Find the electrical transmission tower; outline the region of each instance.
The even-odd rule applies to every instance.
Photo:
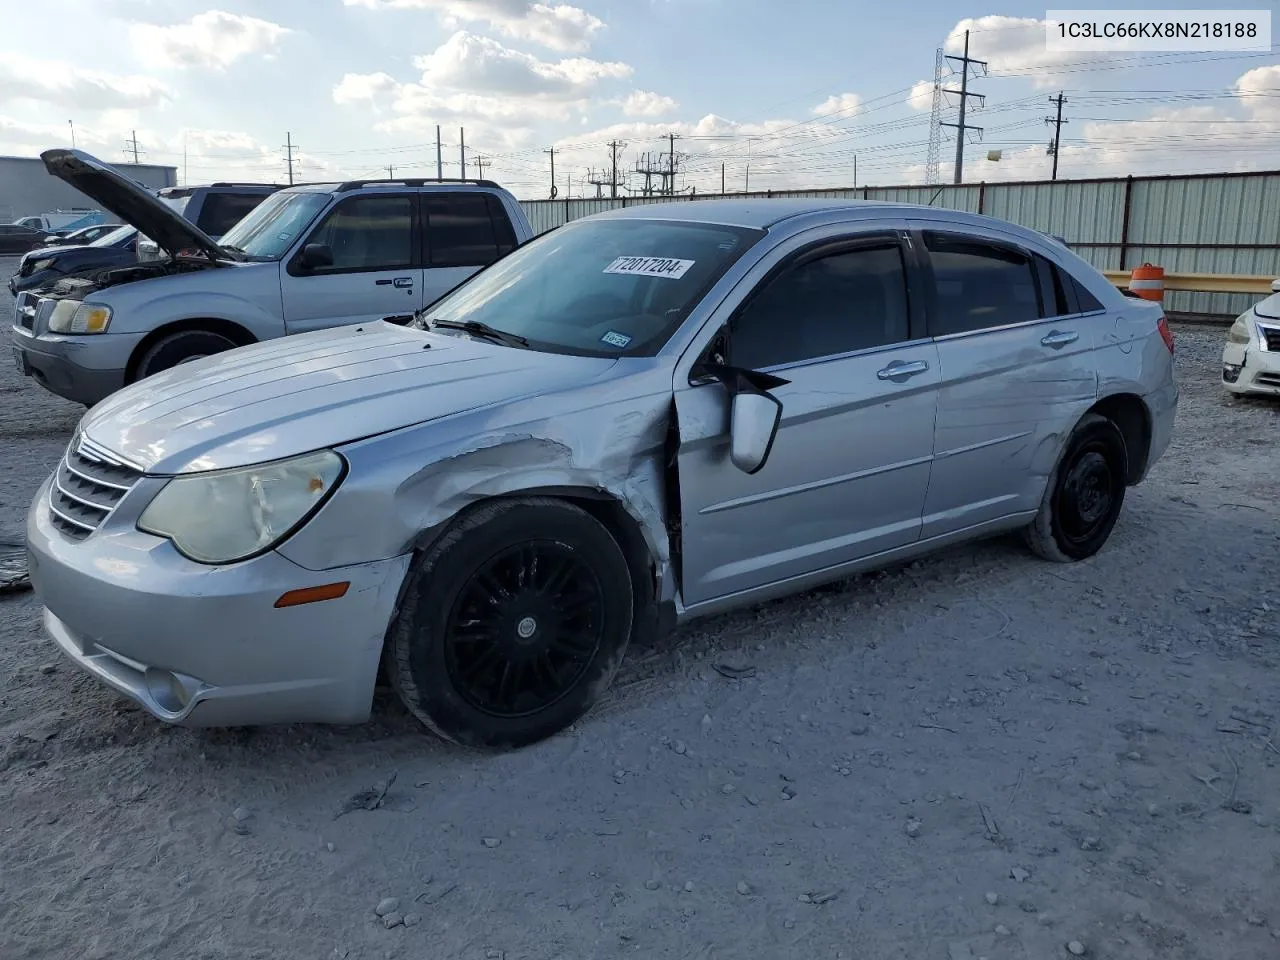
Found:
[[[1048,152],[1053,157],[1051,179],[1056,181],[1060,151],[1060,142],[1061,126],[1068,121],[1062,119],[1062,107],[1067,102],[1062,92],[1055,97],[1049,97],[1050,102],[1057,105],[1056,117],[1044,117],[1046,124],[1054,125],[1054,136],[1050,143]]]
[[[937,48],[935,59],[935,70],[932,94],[932,107],[930,131],[926,164],[926,182],[930,185],[940,183],[940,158],[942,107],[942,86],[946,63],[943,48]]]
[[[619,185],[625,187],[625,175],[619,179],[618,162],[619,151],[626,145],[616,140],[609,143],[610,158],[608,167],[602,171],[597,171],[593,168],[589,171],[586,182],[597,188],[597,198],[603,198],[603,188],[608,186],[610,198],[617,198]]]
[[[675,135],[669,133],[670,152],[645,153],[636,164],[635,172],[644,177],[644,185],[640,192],[644,196],[674,196],[675,192],[676,177],[685,158],[685,154],[677,154],[674,150]],[[659,181],[658,185],[653,184],[656,176]]]
[[[958,123],[941,123],[941,125],[956,128],[956,155],[953,182],[957,184],[962,183],[964,150],[968,130],[976,131],[981,136],[982,128],[966,123],[968,99],[977,99],[980,105],[985,102],[985,96],[969,92],[968,85],[971,64],[980,67],[985,75],[987,66],[987,62],[970,58],[969,53],[969,31],[965,30],[964,56],[946,55],[946,59],[959,62],[960,89],[944,88],[942,92],[959,96],[959,108]]]

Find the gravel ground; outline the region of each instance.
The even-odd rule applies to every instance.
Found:
[[[543,958],[587,957],[1024,958],[1272,958],[1280,956],[1280,769],[1276,570],[1280,554],[1280,404],[1227,400],[1216,382],[1221,330],[1178,329],[1183,398],[1175,444],[1145,484],[1132,492],[1110,545],[1091,562],[1061,568],[1033,560],[1012,540],[995,540],[688,628],[656,649],[635,651],[609,701],[571,732],[519,753],[483,756],[426,737],[394,702],[380,702],[369,725],[204,732],[165,728],[65,663],[41,636],[32,593],[0,600],[0,958]],[[31,494],[56,461],[81,410],[47,395],[3,363],[0,386],[0,533],[19,533]],[[337,815],[354,794],[386,787],[381,807]]]

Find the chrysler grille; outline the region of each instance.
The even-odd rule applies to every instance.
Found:
[[[71,540],[83,540],[96,530],[141,477],[142,473],[109,454],[82,442],[69,447],[54,476],[54,482],[50,489],[50,516],[56,527]]]

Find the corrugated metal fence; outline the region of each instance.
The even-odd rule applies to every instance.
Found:
[[[984,213],[1064,238],[1078,254],[1101,269],[1126,270],[1146,262],[1163,266],[1167,272],[1267,275],[1280,277],[1280,171],[1226,174],[928,186],[868,187],[825,190],[772,191],[731,196],[856,199],[919,204]],[[538,234],[580,217],[618,207],[669,201],[673,198],[628,198],[617,199],[539,200],[521,202]],[[1252,295],[1172,291],[1165,294],[1165,305],[1170,311],[1202,314],[1237,315],[1258,299]],[[683,200],[715,199],[718,194],[705,194]]]

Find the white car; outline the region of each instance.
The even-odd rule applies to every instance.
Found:
[[[1280,396],[1280,278],[1272,283],[1273,294],[1238,317],[1229,330],[1222,360],[1222,378],[1225,388],[1232,393]]]

